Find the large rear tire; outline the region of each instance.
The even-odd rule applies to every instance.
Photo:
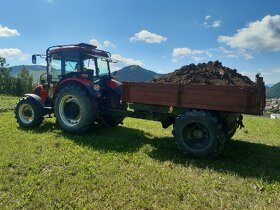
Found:
[[[44,118],[43,117],[43,108],[40,104],[30,97],[28,96],[21,98],[16,105],[15,110],[15,117],[17,121],[17,122],[21,127],[30,128],[36,127],[40,125],[42,122]]]
[[[127,107],[127,105],[121,103],[121,98],[116,93],[110,92],[109,93],[104,100],[103,104],[103,108],[104,110],[108,110],[108,108],[118,109],[121,110],[126,111]],[[105,111],[103,115],[103,124],[113,127],[123,123],[124,117],[122,116],[115,116],[112,112],[108,111]]]
[[[181,151],[185,154],[202,157],[215,157],[221,153],[225,145],[226,139],[222,126],[219,122],[217,117],[213,116],[210,112],[199,110],[191,110],[193,111],[188,111],[181,115],[175,120],[173,134],[175,138],[175,141],[180,151]]]
[[[71,84],[72,85],[67,85],[60,90],[55,100],[54,109],[57,123],[63,131],[68,132],[82,132],[88,129],[91,123],[94,121],[97,114],[96,102],[94,98],[90,96],[87,92],[87,90],[82,87],[77,85]]]

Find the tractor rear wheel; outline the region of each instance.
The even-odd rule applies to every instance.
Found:
[[[175,120],[173,134],[175,138],[175,141],[180,151],[186,154],[203,157],[214,157],[220,154],[223,149],[225,145],[226,139],[224,131],[222,129],[222,125],[218,121],[217,117],[213,116],[210,112],[199,110],[194,110],[186,112],[180,116]]]
[[[121,110],[126,111],[127,107],[127,105],[126,104],[122,104],[120,103],[121,99],[118,95],[112,92],[110,92],[105,99],[103,103],[103,107],[105,107],[105,110],[109,108],[117,109]],[[108,111],[106,111],[103,115],[103,122],[100,123],[113,127],[118,125],[122,123],[124,119],[124,117],[122,116],[114,116],[112,112]]]
[[[67,85],[60,90],[55,100],[54,109],[55,114],[57,123],[63,131],[70,132],[81,132],[87,130],[92,122],[94,121],[97,114],[96,102],[94,98],[90,96],[84,88],[77,85],[70,84],[72,85]]]
[[[22,127],[30,128],[39,126],[42,123],[43,119],[43,107],[38,103],[34,100],[28,96],[21,98],[16,105],[15,110],[15,117],[19,125]]]

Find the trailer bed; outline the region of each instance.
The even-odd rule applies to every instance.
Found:
[[[191,108],[240,113],[247,114],[262,115],[265,104],[265,87],[262,77],[256,76],[256,87],[252,88],[247,88],[236,86],[205,85],[176,84],[164,83],[127,82],[123,82],[122,89],[122,100],[128,103],[138,103],[145,104],[166,106],[170,107]]]

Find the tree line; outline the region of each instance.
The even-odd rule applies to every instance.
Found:
[[[33,78],[30,74],[28,70],[25,66],[22,66],[21,70],[19,72],[16,76],[12,76],[11,73],[11,69],[7,63],[5,58],[0,57],[0,94],[6,94],[18,96],[21,96],[27,93],[33,92]]]

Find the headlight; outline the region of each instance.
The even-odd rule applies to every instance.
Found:
[[[100,89],[100,85],[99,84],[95,84],[94,83],[93,88],[95,91],[99,91]]]

